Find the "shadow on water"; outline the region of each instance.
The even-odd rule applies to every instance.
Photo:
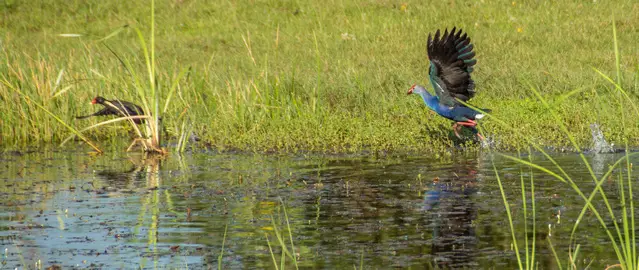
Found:
[[[0,156],[4,168],[0,172],[0,244],[3,266],[11,269],[40,262],[42,266],[114,268],[154,268],[165,267],[198,269],[216,265],[223,248],[221,265],[225,268],[274,268],[266,238],[270,239],[273,251],[279,263],[281,248],[275,240],[274,223],[281,230],[287,228],[281,206],[286,206],[299,267],[332,269],[358,266],[362,255],[365,268],[386,269],[390,267],[443,268],[517,268],[504,209],[492,168],[490,154],[458,154],[448,158],[422,157],[404,157],[380,159],[365,157],[294,157],[247,155],[195,154],[162,159],[137,155],[118,155],[93,157],[73,152],[47,152],[18,155],[9,153]],[[553,242],[559,252],[567,251],[570,230],[583,204],[570,188],[542,174],[536,176],[538,259],[541,269],[555,268],[554,261],[544,239],[552,231]],[[612,251],[602,230],[587,216],[579,232],[588,236],[588,241],[580,242],[583,254],[596,259],[592,267],[614,263]],[[525,229],[521,218],[520,167],[510,161],[495,157],[495,163],[502,177],[515,219],[516,230],[520,235]],[[580,185],[587,190],[593,186],[576,155],[564,154],[554,157],[577,179],[583,179]],[[604,168],[620,154],[600,154],[590,157],[595,169]],[[604,184],[605,189],[615,191],[616,183]],[[290,258],[285,265],[294,267]]]

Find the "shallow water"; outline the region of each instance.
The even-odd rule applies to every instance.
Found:
[[[220,264],[226,269],[274,268],[273,259],[280,265],[282,250],[275,232],[280,234],[288,250],[294,250],[289,241],[291,234],[298,267],[328,269],[359,267],[361,261],[365,269],[414,268],[483,268],[510,269],[518,267],[505,210],[491,162],[492,158],[503,182],[523,249],[524,222],[522,215],[520,184],[521,166],[495,154],[454,154],[446,158],[423,157],[398,157],[378,159],[364,156],[350,157],[234,155],[203,153],[181,156],[173,155],[164,159],[145,158],[140,154],[110,154],[94,157],[83,152],[9,153],[0,155],[0,247],[2,268],[59,266],[89,268],[180,268],[199,269]],[[536,253],[540,270],[557,268],[546,241],[550,237],[563,263],[567,262],[570,231],[584,203],[569,186],[539,172],[534,172],[536,205]],[[577,243],[581,245],[578,265],[600,268],[616,263],[612,247],[603,230],[591,214],[587,214],[578,230]],[[563,154],[553,156],[586,192],[592,190],[592,181],[576,154]],[[621,154],[601,154],[588,156],[596,174],[601,175]],[[618,186],[609,180],[603,187],[615,200]],[[533,155],[534,162],[548,166],[541,155]],[[529,181],[530,169],[523,168],[524,181]],[[293,269],[293,259],[287,256],[285,264]],[[292,228],[289,236],[284,210]]]

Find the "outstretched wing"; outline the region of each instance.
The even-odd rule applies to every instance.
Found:
[[[434,89],[442,104],[449,106],[463,105],[454,98],[467,102],[475,95],[475,85],[470,75],[477,61],[474,57],[473,44],[470,43],[470,39],[465,32],[462,36],[462,29],[457,32],[455,27],[450,33],[446,29],[441,37],[438,29],[433,39],[429,33],[427,48],[430,64],[429,78]]]
[[[141,107],[133,103],[127,101],[119,100],[113,100],[109,102],[113,105],[113,109],[115,113],[124,116],[127,114],[131,116],[143,115],[145,113],[144,112]]]
[[[104,108],[92,114],[87,115],[83,116],[76,116],[76,119],[82,119],[95,116],[100,116],[109,115],[113,113],[107,108]]]

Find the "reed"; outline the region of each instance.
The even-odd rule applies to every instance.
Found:
[[[265,235],[267,243],[273,264],[274,269],[286,269],[286,262],[287,258],[291,259],[295,268],[295,269],[299,269],[294,242],[293,241],[293,234],[286,209],[287,208],[283,205],[283,201],[280,199],[284,215],[284,220],[286,224],[286,228],[288,235],[288,244],[285,238],[286,237],[281,230],[277,225],[274,217],[271,217],[273,231],[274,233],[280,248],[281,249],[280,262],[279,266],[278,266],[272,246],[270,242],[268,234]]]
[[[531,86],[531,91],[545,107],[555,123],[571,143],[572,148],[578,153],[582,161],[583,167],[589,174],[595,184],[594,190],[589,192],[585,191],[576,184],[574,179],[550,156],[544,148],[537,144],[532,136],[521,133],[517,133],[535,149],[546,157],[555,167],[545,167],[537,164],[530,160],[525,160],[520,157],[501,154],[499,155],[535,170],[548,175],[570,186],[584,201],[584,205],[572,229],[570,238],[572,244],[578,236],[577,231],[586,212],[592,213],[608,237],[619,263],[615,265],[625,269],[639,269],[639,259],[636,252],[634,203],[633,198],[633,189],[631,157],[639,155],[630,151],[628,140],[624,141],[626,154],[611,165],[607,171],[601,177],[597,177],[582,151],[583,147],[575,139],[576,135],[567,128],[566,122],[540,93],[537,89]],[[615,22],[613,18],[612,26],[617,77],[616,83],[602,72],[595,69],[602,77],[613,84],[615,90],[609,95],[618,97],[615,100],[620,118],[636,118],[639,114],[632,100],[621,85],[621,77],[620,56]],[[528,250],[528,238],[524,238],[526,248],[525,252],[526,258],[521,259],[515,231],[512,225],[513,218],[510,214],[508,201],[503,190],[499,176],[499,172],[495,169],[511,229],[515,250],[520,269],[532,269],[534,260],[534,241],[532,251]],[[568,262],[562,266],[549,238],[549,242],[559,268],[579,268],[575,262],[579,252],[579,245],[574,245],[568,250],[569,258]],[[604,182],[616,174],[619,188],[619,194],[613,197],[606,193],[601,187]],[[525,206],[527,199],[523,192],[524,185],[522,180],[522,202],[524,206],[524,215],[527,216]],[[603,204],[603,208],[597,208],[593,203],[597,196]],[[497,117],[491,116],[498,123],[510,129],[507,123]],[[617,199],[620,206],[618,210],[612,207],[611,199]],[[627,107],[633,107],[635,116],[628,116]],[[627,135],[628,131],[626,126],[622,125],[623,133]],[[534,189],[534,182],[531,177],[530,187]],[[534,192],[531,192],[531,200],[534,204]],[[525,236],[529,226],[525,225]],[[512,129],[516,134],[518,130]],[[612,228],[608,225],[612,222]]]
[[[534,192],[535,188],[534,177],[531,167],[530,178],[528,184],[525,181],[523,168],[520,168],[520,178],[521,198],[522,210],[523,208],[522,218],[524,221],[524,245],[523,243],[525,257],[521,259],[520,244],[518,241],[517,232],[513,224],[514,218],[510,209],[510,204],[505,192],[499,173],[493,162],[493,170],[495,173],[501,196],[504,204],[510,230],[513,243],[513,246],[519,269],[536,269],[536,259],[535,255],[536,245],[536,208]],[[527,185],[530,194],[531,208],[529,213],[527,205],[528,198],[527,193]],[[528,216],[533,216],[529,227],[528,220]],[[531,151],[528,148],[529,154],[529,160],[532,161]],[[531,243],[529,243],[529,231],[532,232],[531,239]],[[518,156],[521,160],[521,155]]]

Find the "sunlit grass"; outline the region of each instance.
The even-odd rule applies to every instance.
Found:
[[[14,3],[14,7],[4,11],[8,22],[1,49],[5,57],[0,70],[9,82],[77,130],[97,123],[100,119],[76,121],[72,118],[94,109],[84,104],[98,94],[106,97],[139,102],[153,117],[142,131],[146,137],[166,130],[165,144],[179,144],[193,132],[209,145],[217,148],[268,151],[322,151],[397,150],[442,152],[454,145],[448,121],[429,114],[420,101],[405,97],[405,91],[413,82],[426,83],[425,36],[437,28],[459,26],[467,30],[476,46],[479,63],[474,75],[479,92],[473,104],[492,109],[497,116],[531,133],[541,146],[571,146],[530,92],[525,82],[532,83],[568,123],[567,127],[581,145],[589,141],[588,124],[595,122],[607,123],[602,129],[609,140],[621,146],[624,137],[639,138],[639,130],[629,117],[619,118],[611,112],[617,109],[608,105],[616,96],[600,91],[605,85],[605,79],[592,74],[590,66],[607,67],[614,63],[608,40],[600,37],[608,32],[610,11],[625,15],[618,20],[621,45],[632,43],[631,27],[638,18],[631,4],[564,2],[506,4],[495,2],[407,2],[400,5],[390,2],[331,1],[323,3],[309,1],[255,3],[171,1],[156,4],[154,16],[149,3],[99,2],[88,7],[77,3],[36,4],[28,1]],[[0,125],[16,127],[0,130],[1,144],[17,147],[32,143],[59,142],[70,135],[69,130],[4,87],[0,87],[0,101],[9,105],[0,107]],[[499,149],[513,149],[526,144],[503,127],[490,121],[484,121],[487,132]],[[89,139],[120,137],[131,127],[116,125],[87,132]],[[629,55],[619,60],[621,67],[636,67],[636,57]],[[591,87],[568,99],[561,98],[566,92],[586,86]],[[604,104],[593,113],[592,104],[599,100]],[[54,13],[66,14],[52,21]],[[619,72],[630,79],[626,68]],[[631,80],[621,87],[634,87]],[[558,18],[571,17],[570,23]],[[162,128],[156,118],[162,116]]]

